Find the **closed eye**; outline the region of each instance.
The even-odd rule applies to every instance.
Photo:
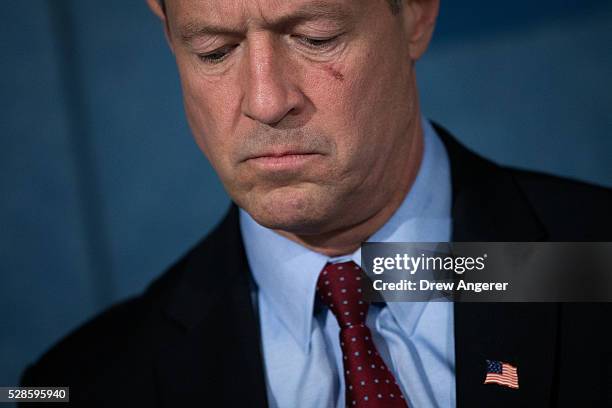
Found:
[[[238,46],[236,45],[228,45],[207,53],[198,54],[198,58],[204,62],[208,64],[217,64],[225,60],[228,55]]]
[[[324,49],[333,46],[339,36],[337,36],[326,38],[318,38],[299,35],[294,35],[293,38],[295,38],[297,41],[306,46],[315,49]]]

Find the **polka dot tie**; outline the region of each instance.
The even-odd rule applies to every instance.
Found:
[[[386,366],[374,345],[370,330],[365,324],[369,304],[363,300],[361,283],[362,269],[352,261],[334,264],[327,264],[320,275],[317,284],[317,293],[337,318],[340,329],[340,343],[343,355],[343,359],[346,393],[346,407],[407,407],[407,404],[391,372]]]

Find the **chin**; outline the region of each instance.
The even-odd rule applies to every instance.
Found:
[[[321,233],[322,226],[329,225],[329,220],[333,218],[331,200],[322,200],[320,194],[315,194],[311,191],[303,190],[298,190],[283,188],[261,196],[247,203],[243,207],[253,218],[257,222],[264,227],[277,230],[281,230],[297,234],[306,234]]]

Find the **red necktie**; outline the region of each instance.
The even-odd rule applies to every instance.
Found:
[[[317,292],[322,300],[334,314],[340,327],[340,341],[343,357],[346,393],[346,406],[351,407],[365,407],[406,408],[407,404],[395,379],[384,363],[373,343],[371,333],[365,322],[369,305],[363,300],[361,284],[362,274],[361,268],[352,261],[335,264],[327,264],[320,275],[317,284]]]

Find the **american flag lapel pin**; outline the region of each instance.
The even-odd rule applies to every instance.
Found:
[[[519,387],[517,367],[501,361],[491,360],[486,360],[487,370],[486,376],[483,384],[496,384],[514,389],[518,389]]]

